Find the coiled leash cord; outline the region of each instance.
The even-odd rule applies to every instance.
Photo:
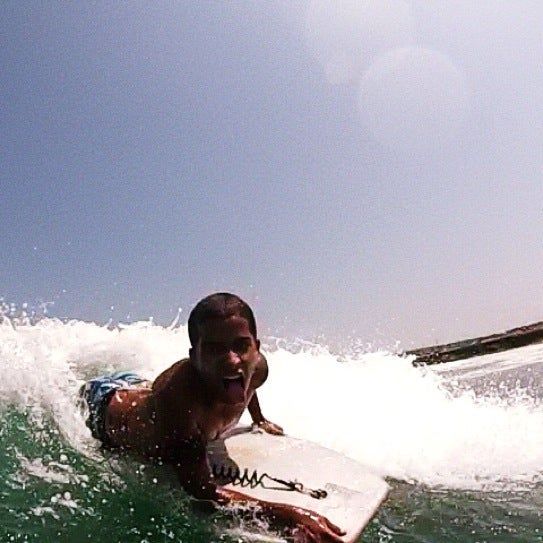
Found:
[[[326,498],[328,494],[326,490],[322,489],[314,489],[306,488],[302,483],[293,481],[288,481],[271,476],[265,472],[259,475],[256,470],[249,474],[249,470],[246,468],[242,471],[237,467],[221,465],[212,465],[211,470],[214,477],[225,480],[234,485],[238,485],[242,487],[254,488],[258,486],[266,488],[265,481],[267,479],[285,487],[285,490],[293,491],[308,495],[316,499],[321,499]]]

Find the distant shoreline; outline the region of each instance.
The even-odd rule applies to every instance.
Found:
[[[414,365],[433,364],[454,361],[476,356],[494,353],[538,343],[543,342],[543,321],[541,321],[508,330],[504,332],[451,343],[420,348],[406,351],[405,355],[413,355],[416,357]]]

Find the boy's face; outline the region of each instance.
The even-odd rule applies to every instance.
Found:
[[[217,399],[225,403],[232,404],[246,403],[248,387],[260,356],[259,350],[260,344],[252,334],[246,319],[238,316],[232,316],[225,319],[212,319],[205,321],[199,325],[199,341],[190,351],[190,359],[210,387],[217,395]]]

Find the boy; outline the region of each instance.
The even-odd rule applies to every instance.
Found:
[[[296,525],[296,536],[304,540],[340,542],[341,531],[326,519],[302,508],[254,500],[241,493],[217,486],[212,479],[206,457],[206,445],[237,424],[245,408],[249,410],[253,422],[270,434],[283,434],[282,428],[263,417],[255,390],[265,382],[268,372],[266,359],[261,354],[254,316],[250,307],[237,296],[226,293],[216,293],[201,300],[191,312],[188,323],[190,343],[189,357],[178,362],[166,370],[151,384],[128,372],[92,380],[86,385],[85,396],[90,408],[88,424],[94,436],[110,447],[132,451],[173,464],[176,468],[180,482],[184,489],[196,498],[214,501],[221,504],[256,502],[267,517]]]

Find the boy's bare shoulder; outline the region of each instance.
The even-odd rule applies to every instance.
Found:
[[[189,360],[188,358],[184,358],[175,363],[160,374],[158,376],[154,381],[152,385],[152,389],[153,395],[163,395],[168,393],[173,388],[179,389],[180,385],[182,388],[187,379],[191,380],[188,364]]]

